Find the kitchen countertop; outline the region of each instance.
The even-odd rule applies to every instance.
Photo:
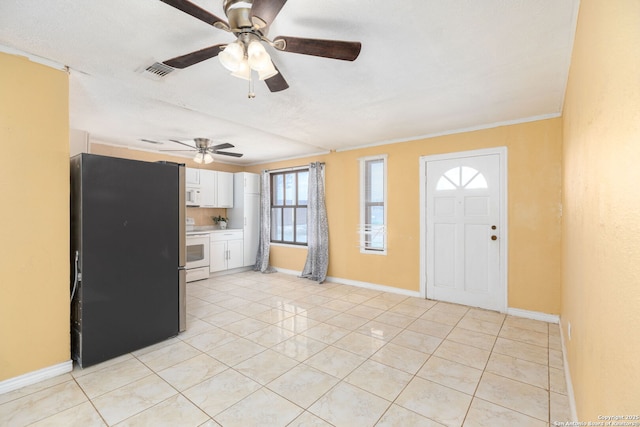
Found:
[[[223,230],[221,229],[217,226],[193,226],[193,229],[187,229],[186,234],[188,235],[208,233],[217,232],[238,231],[242,231],[242,229],[239,229],[227,228]]]

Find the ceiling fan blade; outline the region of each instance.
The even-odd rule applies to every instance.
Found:
[[[354,61],[358,56],[361,50],[361,43],[357,42],[330,40],[303,38],[283,36],[278,36],[273,41],[276,49],[283,51],[316,56],[350,61]]]
[[[277,74],[269,78],[264,80],[266,84],[271,92],[278,92],[286,89],[290,87],[289,86],[279,69],[274,65],[274,66],[278,72]]]
[[[140,141],[155,144],[160,145],[165,144],[162,142],[141,138]]]
[[[170,139],[170,141],[183,145],[187,147],[188,147],[193,150],[197,150],[197,148],[193,146],[187,144],[177,140]]]
[[[160,0],[163,2],[177,9],[217,28],[223,29],[228,31],[229,27],[228,23],[216,16],[194,4],[186,0]]]
[[[223,44],[219,44],[180,56],[173,58],[163,62],[166,65],[170,66],[174,68],[183,69],[190,66],[214,57],[218,55],[222,50]]]
[[[214,151],[214,154],[229,156],[236,157],[241,157],[244,155],[241,153],[237,153],[218,151]]]
[[[235,146],[229,143],[223,143],[210,147],[209,146],[209,150],[215,151],[217,150],[229,148],[234,148]]]
[[[187,152],[198,151],[194,149],[195,150],[160,150],[158,151],[167,152]]]
[[[283,7],[287,0],[253,0],[253,4],[251,10],[251,14],[252,18],[257,18],[264,22],[266,27],[270,26],[273,21]],[[256,24],[254,20],[254,25]]]

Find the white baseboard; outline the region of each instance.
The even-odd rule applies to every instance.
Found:
[[[537,320],[549,323],[558,324],[560,319],[558,315],[544,313],[514,308],[507,308],[507,314],[513,316],[526,318],[528,319]]]
[[[328,276],[325,281],[334,283],[338,283],[346,285],[369,289],[379,291],[414,297],[420,297],[419,291],[412,291],[383,285],[340,278]],[[276,268],[278,272],[293,275],[300,276],[302,272],[277,268]]]
[[[70,360],[65,362],[21,375],[17,377],[11,378],[0,382],[0,394],[5,393],[52,378],[72,371],[73,367],[73,362]]]
[[[337,283],[364,288],[379,291],[392,293],[414,297],[421,297],[419,291],[412,291],[389,286],[370,283],[329,276],[325,279],[330,282]],[[559,316],[545,313],[513,308],[507,308],[507,314],[530,319],[543,321],[548,323],[559,324]],[[285,274],[297,276],[301,276],[301,271],[289,270],[288,269],[276,268],[277,271]]]
[[[274,269],[278,272],[285,274],[299,277],[301,275],[301,271],[297,271],[293,270],[285,269],[274,267]]]
[[[253,266],[243,266],[245,267],[240,267],[228,270],[224,270],[212,273],[210,273],[209,278],[217,277],[248,271],[253,270]]]
[[[570,405],[571,417],[572,421],[578,421],[576,404],[575,401],[575,396],[571,378],[571,375],[568,362],[566,345],[565,342],[565,338],[562,325],[562,320],[560,320],[560,332],[562,348],[564,370],[567,392],[568,397]]]
[[[419,291],[414,291],[383,285],[366,282],[358,281],[347,279],[332,277],[327,277],[327,281],[363,288],[379,291],[397,294],[406,296],[415,297],[420,297]]]

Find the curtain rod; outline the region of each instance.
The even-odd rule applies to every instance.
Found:
[[[284,168],[272,169],[268,170],[264,170],[264,172],[272,173],[275,172],[293,171],[297,170],[306,169],[310,166],[307,165],[303,165],[305,166],[299,166]],[[321,166],[325,166],[325,162],[319,162]]]

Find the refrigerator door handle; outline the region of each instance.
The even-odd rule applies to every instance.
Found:
[[[182,332],[186,330],[186,270],[183,268],[179,268],[179,302],[179,332]]]
[[[181,163],[178,167],[178,208],[179,212],[178,217],[178,223],[179,237],[178,241],[179,247],[179,267],[184,267],[186,264],[186,210],[185,191],[186,187],[185,180],[185,165]]]

